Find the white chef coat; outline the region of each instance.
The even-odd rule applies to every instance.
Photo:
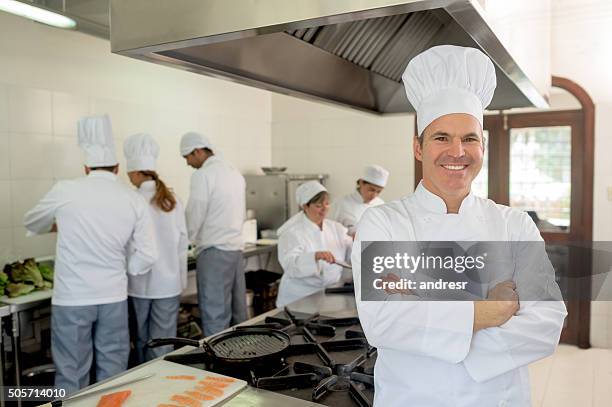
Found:
[[[500,327],[487,328],[473,334],[473,302],[379,301],[360,301],[361,241],[543,241],[538,230],[526,213],[469,194],[463,201],[458,214],[448,214],[443,200],[427,190],[420,184],[413,195],[366,211],[358,226],[352,257],[356,299],[360,320],[369,343],[379,349],[375,370],[375,405],[388,407],[399,406],[530,406],[530,392],[527,365],[553,353],[559,339],[564,319],[567,314],[563,301],[520,301],[520,312]],[[556,284],[551,270],[549,278]]]
[[[115,174],[105,171],[91,171],[87,177],[57,182],[37,206],[24,215],[24,225],[32,233],[48,233],[55,221],[58,230],[52,303],[56,305],[69,306],[98,305],[127,300],[127,274],[147,273],[158,256],[148,205],[140,195],[118,181]],[[127,246],[132,247],[133,255],[127,260]]]
[[[313,293],[339,281],[342,274],[342,267],[335,264],[330,264],[322,260],[315,261],[315,251],[330,251],[336,259],[343,261],[349,258],[352,240],[347,234],[347,229],[339,223],[328,219],[324,220],[322,230],[304,214],[300,212],[288,221],[288,227],[279,229],[278,258],[283,270],[276,305],[280,307]]]
[[[384,201],[378,196],[368,203],[363,203],[363,198],[358,191],[355,191],[343,197],[332,205],[332,209],[328,218],[338,222],[345,226],[352,232],[355,227],[362,216],[366,209],[384,204]]]
[[[244,178],[237,169],[225,161],[216,156],[211,156],[204,163],[202,167],[194,172],[191,178],[190,194],[186,209],[187,226],[189,239],[196,245],[196,255],[208,247],[215,247],[221,250],[241,250],[243,245],[242,236],[242,229],[246,214],[245,191],[246,187]]]
[[[141,184],[138,191],[149,204],[149,210],[153,222],[158,252],[158,258],[151,268],[151,272],[140,275],[128,276],[128,294],[133,297],[149,299],[156,299],[176,297],[187,287],[187,254],[189,242],[187,236],[184,207],[177,198],[175,208],[169,212],[163,211],[151,201],[157,191],[155,181],[146,181]]]

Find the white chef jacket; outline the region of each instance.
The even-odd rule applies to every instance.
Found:
[[[340,223],[349,229],[349,231],[353,231],[366,209],[384,204],[384,201],[379,197],[375,198],[367,204],[363,202],[363,198],[358,191],[355,191],[343,197],[333,204],[329,218]]]
[[[283,270],[276,305],[282,307],[301,298],[309,295],[339,281],[342,274],[342,267],[335,264],[330,264],[322,260],[315,261],[315,251],[330,251],[337,260],[345,261],[349,256],[352,240],[347,234],[347,229],[335,221],[324,219],[322,230],[301,211],[288,221],[288,228],[279,228],[278,258]]]
[[[195,255],[209,247],[215,247],[221,250],[241,250],[243,245],[242,236],[242,229],[246,214],[245,191],[246,187],[244,178],[237,169],[217,156],[211,156],[204,163],[202,167],[194,172],[191,178],[190,194],[186,209],[187,226],[189,239],[196,245]]]
[[[158,259],[153,265],[150,272],[142,275],[130,275],[128,279],[128,294],[133,297],[151,299],[169,298],[178,296],[187,287],[187,254],[189,242],[187,236],[184,207],[177,198],[175,208],[169,212],[163,211],[151,201],[157,191],[155,181],[144,181],[138,189],[139,194],[149,203],[149,211],[153,222],[158,253]]]
[[[381,301],[360,301],[361,241],[543,241],[538,230],[526,213],[469,194],[462,203],[458,214],[448,214],[444,201],[420,184],[413,195],[366,211],[358,225],[352,258],[355,292],[360,320],[369,343],[379,349],[375,370],[375,405],[388,407],[399,406],[530,406],[530,391],[527,365],[553,353],[559,339],[564,319],[567,314],[564,303],[560,301],[520,301],[520,311],[502,326],[484,329],[473,334],[473,302]]]
[[[24,215],[24,225],[32,233],[49,233],[54,222],[58,229],[55,263],[54,285],[52,303],[56,305],[72,306],[95,305],[124,301],[127,297],[127,274],[147,273],[157,257],[157,252],[148,205],[140,195],[118,181],[115,174],[105,171],[92,171],[86,177],[58,182],[34,208]],[[127,260],[127,246],[132,247],[133,255]]]

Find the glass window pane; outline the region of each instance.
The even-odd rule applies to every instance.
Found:
[[[481,197],[486,198],[488,197],[488,144],[489,134],[487,130],[483,130],[484,138],[484,153],[482,169],[472,183],[472,187],[471,189],[474,194]]]
[[[528,211],[541,231],[554,232],[568,232],[570,223],[571,171],[571,126],[566,126],[510,129],[510,206]]]

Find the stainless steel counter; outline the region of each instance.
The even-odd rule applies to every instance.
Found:
[[[357,315],[354,295],[350,294],[325,294],[322,290],[288,305],[292,311],[308,313],[318,313],[322,315],[333,317],[348,317]],[[234,397],[221,404],[228,407],[282,407],[286,406],[307,407],[323,406],[320,404],[306,401],[255,388],[248,385],[246,389],[239,393]],[[278,313],[280,309],[276,308],[242,323],[238,325],[249,325],[259,323],[268,316]],[[78,394],[87,390],[93,389],[109,381],[126,374],[127,372],[121,374],[100,382],[81,390]],[[193,347],[186,346],[172,352],[176,354],[184,353],[194,349]],[[144,365],[141,365],[129,370],[130,372],[138,369]]]

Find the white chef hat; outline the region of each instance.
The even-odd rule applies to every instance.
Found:
[[[382,187],[386,186],[389,175],[389,171],[382,167],[378,165],[370,165],[365,167],[364,174],[361,179],[369,183]]]
[[[198,148],[207,148],[211,150],[214,150],[212,145],[208,138],[196,132],[187,132],[182,136],[180,144],[180,154],[184,157],[190,154],[194,150]]]
[[[312,180],[304,183],[300,185],[296,188],[296,201],[300,207],[306,204],[314,197],[319,193],[327,190],[322,184],[317,181]]]
[[[127,172],[136,171],[155,171],[156,167],[156,160],[159,154],[159,146],[150,134],[140,133],[128,137],[124,142],[124,153],[126,161]]]
[[[446,45],[441,45],[429,49],[414,57],[409,63],[402,77],[408,99],[415,109],[417,114],[417,127],[419,136],[427,126],[436,119],[447,114],[456,113],[465,113],[475,117],[483,125],[483,111],[491,102],[496,85],[495,69],[491,59],[479,50],[474,48]]]
[[[85,154],[85,165],[90,168],[97,167],[115,166],[118,162],[115,153],[114,141],[113,139],[110,120],[107,115],[99,115],[97,116],[83,117],[78,122],[77,128],[78,132],[78,144]]]

